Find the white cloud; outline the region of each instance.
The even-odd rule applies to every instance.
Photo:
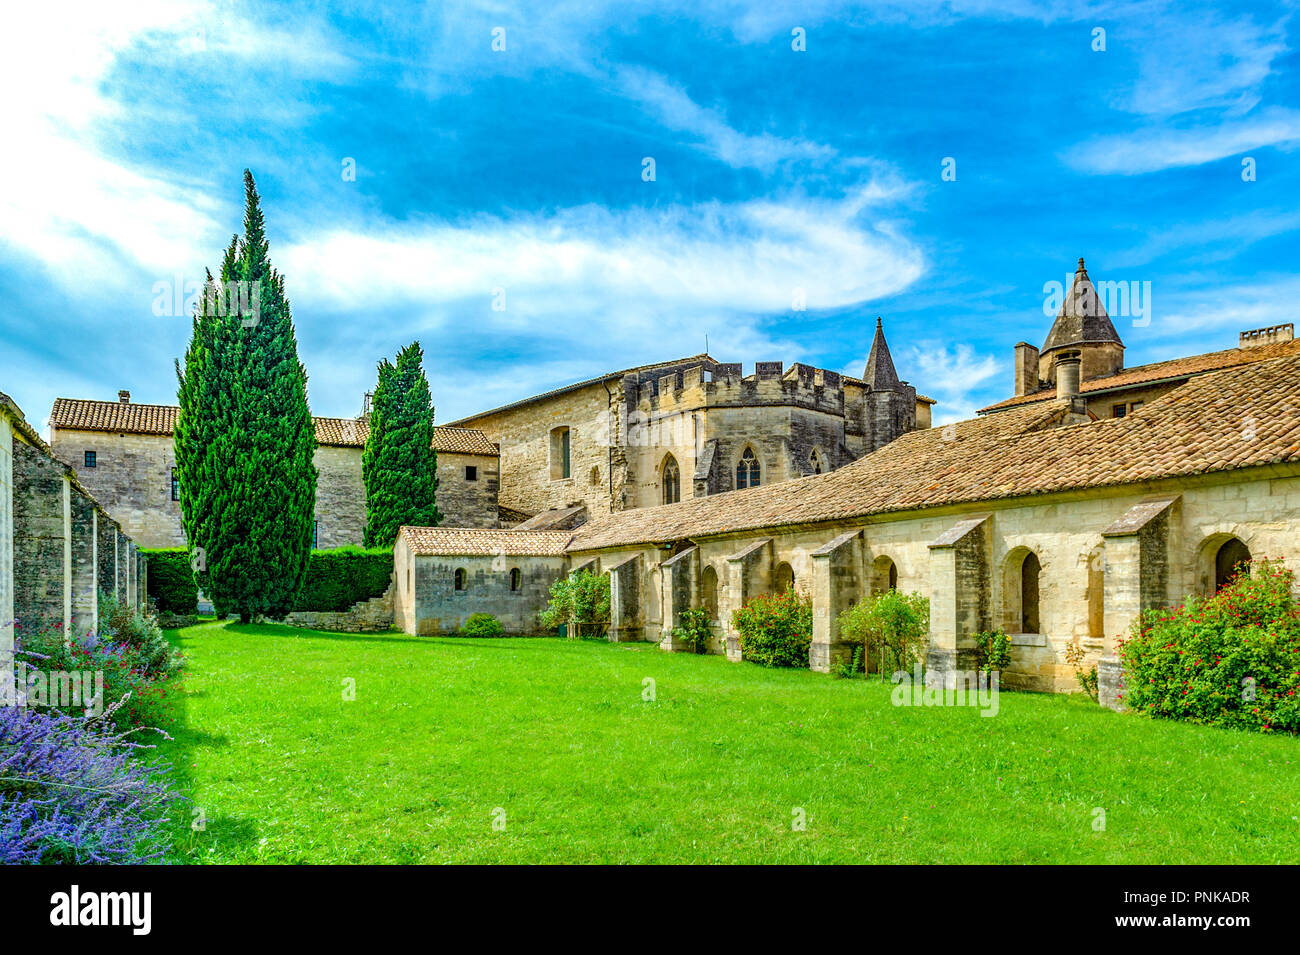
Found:
[[[990,402],[976,397],[991,379],[1005,371],[1003,367],[992,355],[978,355],[971,346],[964,344],[952,346],[940,341],[921,341],[906,350],[905,361],[908,367],[916,370],[912,383],[920,391],[938,402],[934,409],[934,425],[973,418],[978,408]]]

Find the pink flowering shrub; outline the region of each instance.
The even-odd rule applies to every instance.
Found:
[[[1125,673],[1124,703],[1133,710],[1160,717],[1250,730],[1300,733],[1300,610],[1293,592],[1294,574],[1280,565],[1261,560],[1243,569],[1223,590],[1211,597],[1189,599],[1184,606],[1145,612],[1119,647]]]

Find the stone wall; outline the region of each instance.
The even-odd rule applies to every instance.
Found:
[[[439,483],[436,498],[442,517],[441,526],[490,528],[497,527],[499,522],[497,507],[499,492],[499,458],[492,456],[460,454],[439,451],[437,460]]]
[[[361,450],[355,447],[318,446],[313,458],[318,474],[314,517],[316,521],[316,547],[323,548],[363,544],[366,518],[364,485],[362,477]]]
[[[318,630],[355,633],[388,631],[392,628],[394,621],[394,585],[390,584],[382,595],[359,602],[347,610],[338,612],[297,611],[289,614],[283,621],[286,625]]]
[[[530,635],[539,633],[538,612],[546,606],[551,585],[567,572],[567,557],[505,556],[416,556],[412,562],[395,554],[395,572],[404,571],[413,576],[406,578],[412,599],[396,613],[405,632],[424,634],[454,633],[472,613],[489,613],[496,617],[508,633]],[[456,570],[465,570],[466,585],[463,590],[455,590]],[[521,582],[518,590],[511,590],[511,572],[520,569]],[[403,581],[399,576],[399,602],[402,598]]]

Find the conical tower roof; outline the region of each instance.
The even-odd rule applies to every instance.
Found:
[[[1069,345],[1085,343],[1110,342],[1123,344],[1105,309],[1086,271],[1084,259],[1080,258],[1072,285],[1042,348],[1043,353]]]
[[[895,390],[901,385],[887,344],[883,333],[882,322],[878,316],[875,333],[863,375],[863,380],[874,390]]]

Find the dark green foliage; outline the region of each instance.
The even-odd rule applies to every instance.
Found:
[[[609,574],[593,574],[585,568],[556,580],[550,588],[548,606],[539,615],[539,623],[546,628],[565,627],[568,638],[575,639],[585,636],[602,636],[606,631],[610,621],[611,599]]]
[[[1126,683],[1122,701],[1133,710],[1155,716],[1198,723],[1264,731],[1300,732],[1300,608],[1293,591],[1294,575],[1282,565],[1261,561],[1242,571],[1214,597],[1191,598],[1181,607],[1145,611],[1119,649]]]
[[[185,547],[142,550],[148,559],[147,580],[147,595],[154,600],[159,612],[180,615],[191,615],[197,612],[198,588],[194,581],[190,555]]]
[[[357,547],[342,547],[333,549],[312,551],[304,580],[294,605],[294,610],[325,612],[345,611],[358,602],[382,595],[388,587],[392,577],[393,559],[392,551],[386,548],[368,549]]]
[[[504,629],[501,623],[493,615],[486,613],[473,613],[462,624],[459,631],[460,635],[472,637],[496,637],[504,635]]]
[[[812,635],[812,612],[811,599],[791,589],[782,594],[763,594],[750,599],[742,608],[733,612],[733,625],[739,634],[743,659],[770,667],[792,667],[807,668],[809,664],[809,651]]]
[[[183,370],[178,366],[180,411],[174,435],[183,525],[198,569],[198,582],[220,611],[239,613],[246,623],[255,614],[280,617],[292,607],[308,561],[316,487],[314,423],[307,403],[305,370],[299,360],[290,307],[285,297],[283,277],[271,266],[258,195],[250,172],[245,172],[244,236],[234,236],[224,256],[219,282],[211,277],[194,318]]]
[[[674,638],[690,647],[696,653],[705,653],[712,633],[707,611],[702,608],[683,610],[679,616],[679,623],[672,631]]]
[[[442,518],[435,501],[438,483],[436,453],[433,448],[433,410],[429,386],[422,367],[422,351],[417,341],[398,352],[395,364],[385,359],[379,364],[377,386],[372,400],[368,436],[362,459],[367,511],[366,546],[392,547],[401,526],[436,526]]]

